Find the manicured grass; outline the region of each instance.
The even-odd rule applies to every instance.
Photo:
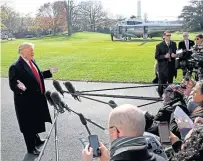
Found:
[[[8,68],[18,57],[17,49],[19,44],[25,41],[35,43],[35,58],[41,70],[46,69],[53,66],[57,66],[59,68],[59,72],[53,76],[55,79],[72,80],[98,81],[121,82],[151,82],[154,76],[154,61],[155,46],[160,42],[161,38],[156,38],[156,41],[149,42],[141,46],[142,39],[136,41],[128,42],[117,41],[113,42],[110,41],[110,35],[95,33],[82,32],[74,34],[70,39],[65,36],[48,37],[40,39],[21,39],[13,41],[3,41],[1,44],[1,58],[2,62],[1,67],[1,76],[6,77],[8,76]],[[182,34],[173,34],[172,39],[177,40],[182,40]],[[181,79],[181,75],[179,71],[178,81]],[[192,34],[190,39],[194,39],[194,34]]]

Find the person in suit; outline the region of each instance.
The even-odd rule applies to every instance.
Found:
[[[164,88],[162,84],[173,83],[173,79],[174,75],[176,78],[177,74],[177,70],[175,68],[175,63],[176,53],[177,47],[175,42],[171,41],[171,35],[170,31],[165,31],[164,34],[165,40],[160,43],[156,46],[155,59],[157,60],[158,64],[158,78],[159,76],[158,85],[159,83],[158,89],[158,93],[160,97],[162,97],[164,90]]]
[[[19,53],[19,57],[17,61],[10,66],[9,71],[9,85],[14,94],[14,102],[17,119],[19,124],[20,130],[23,134],[27,149],[28,153],[36,155],[40,155],[40,151],[35,147],[42,145],[44,142],[44,140],[41,140],[38,134],[44,132],[45,132],[45,122],[52,122],[49,111],[47,102],[44,94],[45,90],[44,79],[52,77],[52,73],[56,73],[58,69],[54,67],[49,70],[41,72],[39,68],[34,60],[34,44],[25,42],[20,45],[18,49]]]
[[[114,41],[114,32],[115,31],[111,30],[111,40]]]
[[[180,49],[189,51],[186,53],[189,54],[188,58],[191,56],[192,52],[188,50],[190,50],[195,44],[194,41],[190,40],[189,39],[189,33],[188,32],[184,32],[183,35],[184,40],[180,41],[178,45],[178,47],[179,51]],[[187,71],[183,69],[183,77],[185,77],[185,76],[187,72]]]
[[[155,71],[155,77],[152,82],[153,84],[157,84],[158,82],[158,64],[156,59],[154,67]],[[164,35],[162,38],[163,41],[165,41]]]
[[[189,33],[188,32],[184,32],[183,35],[184,40],[180,41],[178,45],[178,49],[189,50],[195,45],[194,41],[190,40],[189,37]]]

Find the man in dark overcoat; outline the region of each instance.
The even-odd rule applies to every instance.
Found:
[[[52,73],[57,72],[57,68],[54,67],[49,70],[41,72],[39,68],[34,60],[34,45],[30,43],[22,43],[19,47],[18,51],[19,53],[19,57],[17,61],[10,66],[9,71],[9,85],[14,94],[14,101],[17,118],[19,124],[20,130],[23,134],[24,138],[27,148],[27,152],[35,155],[39,155],[40,151],[35,147],[42,145],[44,142],[44,140],[41,140],[38,134],[46,131],[45,128],[45,122],[52,122],[51,119],[45,95],[45,90],[44,79],[52,77]]]
[[[176,53],[177,47],[175,42],[171,41],[171,34],[169,31],[165,31],[164,34],[165,40],[160,43],[156,46],[155,59],[157,60],[158,64],[158,78],[159,76],[158,85],[159,83],[158,92],[158,93],[161,98],[164,92],[164,88],[162,84],[169,84],[173,83],[173,78],[177,76],[177,71],[175,68],[175,63]]]

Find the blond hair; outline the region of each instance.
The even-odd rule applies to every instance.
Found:
[[[18,53],[21,54],[21,50],[25,48],[32,47],[30,48],[34,49],[34,44],[33,43],[25,42],[23,43],[21,43],[18,48]]]

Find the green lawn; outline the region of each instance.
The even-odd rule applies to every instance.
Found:
[[[72,80],[98,81],[121,82],[150,82],[154,76],[154,59],[155,45],[159,43],[159,41],[149,42],[141,46],[142,41],[124,42],[119,41],[113,42],[110,41],[110,35],[95,33],[82,32],[84,33],[75,33],[71,38],[67,38],[64,36],[48,37],[40,39],[21,39],[13,41],[5,41],[1,42],[1,77],[8,77],[8,68],[18,57],[17,48],[20,43],[27,41],[35,44],[35,59],[42,70],[56,65],[59,69],[59,72],[53,76],[55,79]],[[182,40],[182,35],[180,34],[172,34],[172,40]],[[191,34],[191,39],[194,39],[195,34]],[[179,71],[178,81],[181,77],[180,72]]]

